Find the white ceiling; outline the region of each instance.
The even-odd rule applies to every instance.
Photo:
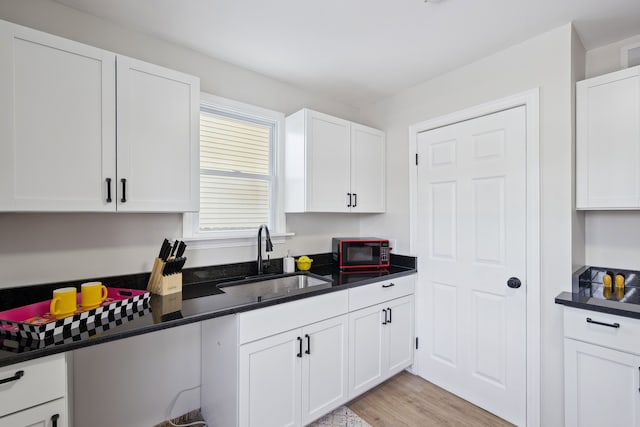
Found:
[[[427,3],[421,0],[96,0],[54,0],[60,3],[117,23],[125,27],[172,42],[311,91],[318,91],[355,107],[374,101],[572,21],[587,50],[635,35],[640,33],[640,0],[431,0]]]

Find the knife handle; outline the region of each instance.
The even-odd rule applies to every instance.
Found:
[[[180,241],[176,255],[178,258],[182,257],[186,249],[187,245],[182,241]]]
[[[159,258],[164,260],[164,254],[166,249],[167,243],[168,245],[168,240],[165,238],[161,246],[161,248],[158,257]]]

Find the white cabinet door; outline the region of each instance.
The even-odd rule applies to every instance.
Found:
[[[386,170],[385,163],[386,154],[385,149],[385,135],[382,131],[353,123],[351,127],[351,191],[353,199],[351,208],[352,212],[365,212],[372,213],[385,211]]]
[[[0,418],[0,427],[68,427],[69,423],[67,417],[67,407],[65,398],[61,398],[53,401],[30,408],[5,417]]]
[[[198,211],[199,205],[199,79],[195,77],[126,57],[117,56],[117,98],[118,178],[117,183],[118,211],[149,211],[177,212]]]
[[[413,362],[414,349],[414,295],[408,295],[349,313],[349,398],[352,399],[395,374],[410,366]]]
[[[381,131],[307,109],[303,109],[286,118],[285,175],[285,212],[385,212],[385,134]]]
[[[0,211],[115,211],[115,55],[99,49],[2,21],[0,27],[0,126]],[[112,203],[107,202],[107,179],[111,179]]]
[[[301,425],[301,381],[302,341],[300,328],[239,346],[239,427],[270,427],[297,426]]]
[[[302,368],[302,419],[304,426],[344,403],[348,400],[348,368],[347,363],[348,349],[348,317],[344,315],[306,326],[303,330],[304,350]]]
[[[349,212],[350,172],[350,122],[313,111],[307,110],[306,124],[307,128],[307,207],[309,211],[318,212]]]
[[[640,67],[635,67],[578,82],[576,96],[576,130],[577,134],[576,151],[576,204],[578,209],[625,209],[640,208],[640,169],[637,165],[640,161]]]
[[[414,299],[413,295],[391,301],[387,305],[388,321],[386,326],[387,342],[386,351],[389,353],[387,358],[388,362],[387,375],[389,377],[401,371],[413,363],[414,349]]]
[[[382,305],[377,305],[349,313],[349,399],[353,398],[383,381],[388,363],[388,352],[384,350],[384,329],[385,318]]]
[[[640,356],[635,355],[583,342],[565,338],[565,423],[566,427],[640,426],[640,401],[639,378]]]

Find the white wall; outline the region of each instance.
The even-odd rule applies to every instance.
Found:
[[[585,216],[584,212],[575,210],[575,172],[575,144],[576,140],[575,111],[576,106],[575,97],[576,88],[575,83],[585,78],[585,69],[586,53],[581,41],[574,28],[572,33],[571,46],[571,53],[572,57],[571,64],[571,126],[572,141],[571,162],[571,179],[572,183],[571,188],[572,222],[572,242],[571,246],[573,250],[572,259],[572,271],[574,271],[582,266],[586,264],[585,243]]]
[[[590,211],[585,213],[586,221],[586,241],[585,245],[586,255],[585,265],[640,270],[640,211],[624,211],[620,212],[612,211]],[[586,78],[593,77],[622,69],[619,55],[622,46],[640,42],[640,34],[633,37],[591,50],[586,53]]]
[[[621,48],[624,46],[637,43],[640,43],[640,33],[638,35],[609,44],[595,49],[589,50],[586,54],[585,77],[589,78],[616,71],[621,69]]]
[[[179,238],[182,232],[182,216],[177,214],[14,214],[0,213],[0,233],[10,244],[0,245],[0,288],[40,283],[150,271],[152,261],[163,238]],[[107,21],[93,17],[49,0],[0,1],[0,18],[23,25],[199,76],[202,90],[217,95],[290,114],[303,107],[308,107],[358,122],[359,112],[356,108],[335,102],[319,94],[309,93],[287,84],[203,55],[197,52],[119,27]],[[282,256],[289,248],[293,255],[329,251],[330,239],[335,233],[355,235],[359,234],[359,215],[291,215],[287,229],[297,234],[281,245],[275,245],[274,257]],[[253,260],[257,256],[255,246],[187,251],[188,267]]]
[[[365,109],[362,116],[379,124],[387,133],[387,215],[362,219],[361,232],[365,234],[382,228],[398,238],[398,249],[402,252],[409,251],[409,196],[408,191],[409,173],[408,130],[410,125],[537,87],[540,89],[541,226],[541,339],[541,426],[557,426],[563,424],[563,367],[562,340],[562,311],[554,302],[554,298],[559,292],[571,289],[572,247],[573,233],[579,241],[580,228],[572,230],[572,85],[571,52],[573,33],[570,25],[566,25],[407,90]]]

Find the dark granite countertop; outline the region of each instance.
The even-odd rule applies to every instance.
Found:
[[[309,255],[314,261],[311,273],[331,280],[331,286],[278,298],[263,300],[235,297],[224,293],[217,288],[219,284],[255,275],[256,263],[252,262],[188,269],[183,271],[183,293],[164,296],[152,295],[150,303],[151,307],[145,314],[105,332],[86,338],[59,344],[42,345],[37,342],[20,342],[0,334],[0,367],[49,355],[197,322],[208,319],[260,308],[376,282],[382,280],[416,273],[416,258],[392,254],[390,268],[382,270],[341,272],[332,261],[331,254]],[[0,289],[0,311],[6,310],[50,299],[53,289],[69,286],[79,287],[81,283],[98,280],[107,286],[134,289],[145,289],[150,273],[132,275],[85,279],[68,282]],[[273,259],[271,269],[272,274],[282,273],[282,259]]]
[[[591,297],[583,294],[568,292],[561,292],[555,299],[556,303],[571,307],[595,311],[621,316],[640,319],[640,304],[623,302],[616,300],[603,299],[595,297]]]
[[[555,299],[555,303],[576,308],[589,310],[627,317],[640,319],[640,272],[631,270],[586,266],[574,272],[573,279],[572,292],[562,292]],[[624,276],[625,286],[623,292],[618,293],[615,289],[605,291],[602,278],[604,274],[609,274],[612,278],[619,273]]]

